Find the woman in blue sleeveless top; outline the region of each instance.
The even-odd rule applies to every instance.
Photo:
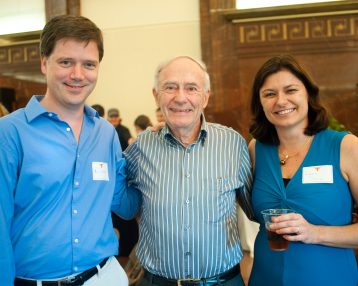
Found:
[[[290,56],[285,55],[269,59],[258,71],[253,86],[251,106],[254,121],[249,130],[254,138],[249,145],[250,154],[254,168],[254,179],[252,201],[256,218],[260,224],[260,230],[255,242],[254,262],[249,284],[251,286],[315,286],[320,285],[331,286],[335,285],[358,286],[358,270],[353,248],[358,248],[358,224],[352,224],[352,213],[354,202],[358,203],[358,138],[350,133],[327,130],[328,122],[327,111],[320,105],[318,88],[298,63]],[[281,235],[290,242],[286,251],[274,251],[270,249],[261,211],[273,208],[282,208],[293,209],[295,213],[278,216],[269,229]]]

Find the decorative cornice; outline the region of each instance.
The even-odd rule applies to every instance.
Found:
[[[254,44],[268,42],[279,42],[286,41],[295,42],[304,40],[325,41],[333,39],[340,39],[356,41],[358,40],[358,16],[351,16],[347,15],[345,16],[320,18],[318,19],[302,19],[254,23],[243,23],[238,26],[238,39],[237,43],[240,45]]]
[[[33,31],[29,32],[17,33],[14,34],[0,35],[0,47],[7,46],[23,45],[26,44],[39,43],[41,31]]]

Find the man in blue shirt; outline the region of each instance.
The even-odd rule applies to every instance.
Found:
[[[118,241],[112,227],[111,210],[126,219],[134,217],[141,203],[140,193],[133,189],[126,189],[125,164],[115,129],[93,109],[84,103],[96,85],[100,62],[103,56],[103,41],[101,32],[94,23],[84,17],[68,16],[60,16],[54,18],[47,23],[41,35],[41,69],[47,80],[47,90],[45,96],[33,96],[26,107],[0,119],[0,263],[0,282],[1,286],[20,285],[56,285],[60,282],[66,285],[127,285],[128,281],[125,273],[114,257],[118,250]]]

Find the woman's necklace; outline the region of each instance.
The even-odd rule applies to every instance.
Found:
[[[303,150],[304,150],[312,139],[314,137],[310,136],[307,136],[305,141],[302,147],[299,151],[298,151],[293,154],[281,153],[279,151],[279,161],[281,166],[284,166],[289,158],[292,158],[296,156]]]
[[[282,166],[283,164],[284,166],[288,158],[293,156],[294,155],[290,156],[287,154],[286,155],[285,153],[284,158],[281,159],[281,157],[279,161],[280,161],[280,165]],[[281,153],[280,154],[281,156]]]

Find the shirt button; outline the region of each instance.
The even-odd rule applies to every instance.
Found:
[[[190,256],[191,254],[191,252],[187,252],[186,251],[185,256]]]
[[[66,131],[70,132],[72,130],[68,127],[67,126]]]
[[[188,199],[186,199],[185,203],[188,204],[190,203],[190,200]]]
[[[48,113],[48,116],[51,117],[54,115],[52,113]]]
[[[190,226],[185,226],[185,230],[190,230]]]
[[[189,178],[190,176],[190,174],[188,173],[184,175],[186,176],[184,177]]]
[[[73,211],[74,214],[77,214],[78,212],[75,208]]]
[[[78,271],[78,267],[76,266],[74,266],[73,269],[76,273]]]
[[[77,243],[75,244],[79,243],[79,239],[77,237],[75,240],[74,238],[74,243]]]
[[[79,186],[79,182],[77,181],[73,184],[75,184],[75,186]]]

